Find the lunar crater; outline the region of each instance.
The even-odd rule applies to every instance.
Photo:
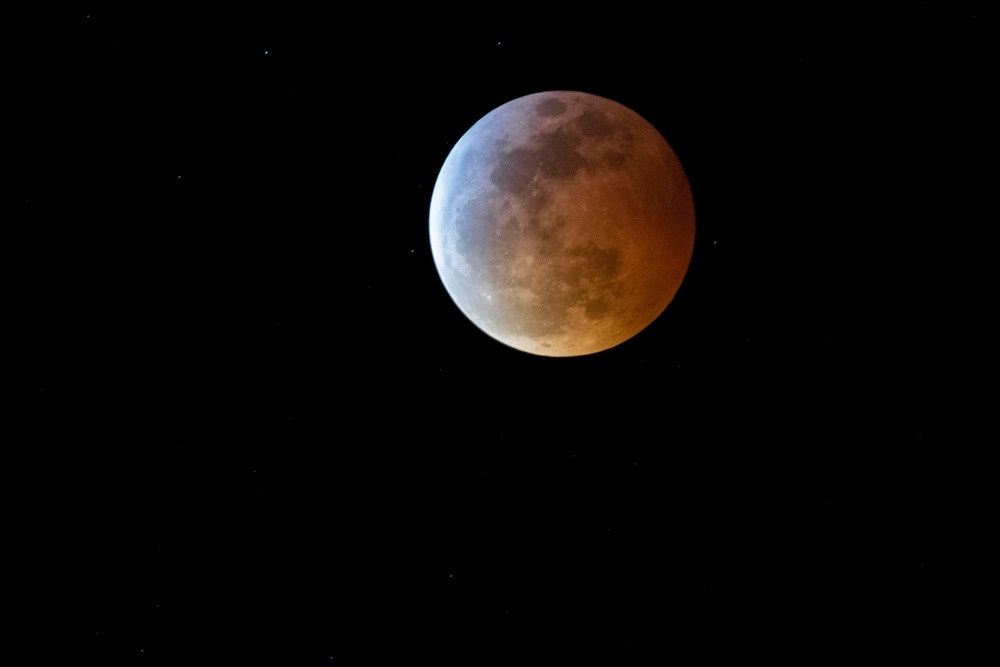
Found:
[[[556,117],[565,113],[568,107],[564,102],[554,98],[549,98],[542,101],[535,107],[538,115],[545,117]]]

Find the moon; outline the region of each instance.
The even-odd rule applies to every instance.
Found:
[[[655,127],[626,106],[596,95],[573,91],[546,91],[519,97],[489,112],[464,134],[449,153],[436,180],[430,203],[430,240],[434,264],[449,295],[464,315],[489,336],[508,346],[532,354],[553,357],[583,356],[607,350],[632,338],[660,316],[677,292],[689,266],[695,239],[694,205],[688,179],[676,154]]]

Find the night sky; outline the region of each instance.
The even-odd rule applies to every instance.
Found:
[[[920,655],[950,665],[978,647],[996,658],[1000,623],[1000,553],[990,540],[997,526],[995,383],[985,248],[999,211],[983,194],[996,188],[996,22],[983,3],[929,2],[657,9],[618,3],[541,12],[540,5],[442,12],[382,7],[357,10],[319,1],[256,3],[70,3],[9,18],[4,238],[6,377],[15,397],[5,412],[8,581],[28,592],[16,614],[28,627],[35,664],[522,665],[728,664],[761,660],[816,664],[890,663]],[[694,256],[678,295],[659,319],[627,343],[594,356],[556,359],[521,354],[487,337],[458,311],[438,277],[429,248],[428,209],[435,178],[450,148],[477,119],[514,97],[552,89],[585,91],[622,102],[659,128],[686,168],[698,216]]]

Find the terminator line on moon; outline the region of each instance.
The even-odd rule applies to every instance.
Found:
[[[442,166],[431,197],[430,236],[433,259],[447,291],[463,313],[484,332],[510,347],[537,355],[560,357],[587,355],[609,349],[635,336],[661,314],[679,289],[692,256],[695,232],[694,205],[686,174],[671,147],[652,125],[627,107],[602,97],[576,91],[550,91],[523,96],[496,108],[473,125],[454,146]]]

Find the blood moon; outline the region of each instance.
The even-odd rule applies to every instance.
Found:
[[[680,287],[692,256],[695,233],[694,203],[683,167],[668,143],[650,123],[624,105],[596,95],[572,91],[548,91],[517,98],[489,112],[463,135],[445,159],[433,190],[430,208],[430,239],[434,262],[445,288],[460,310],[486,334],[513,348],[537,355],[560,357],[586,355],[609,349],[633,337],[661,314]]]

